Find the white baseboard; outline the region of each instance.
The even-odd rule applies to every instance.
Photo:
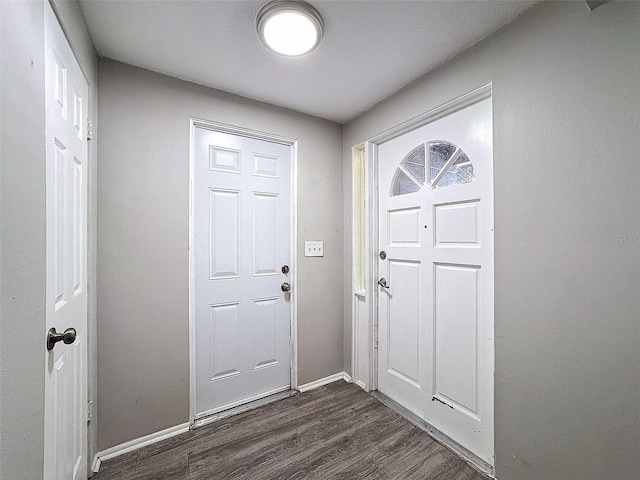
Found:
[[[353,382],[357,385],[367,392],[368,392],[366,384],[361,380],[356,380],[358,381]]]
[[[101,466],[101,460],[97,452],[94,456],[91,467],[91,472],[96,474],[99,470]]]
[[[306,392],[325,385],[338,381],[343,380],[349,383],[353,383],[351,377],[345,372],[340,372],[299,386],[298,387],[299,392]]]
[[[126,442],[96,453],[92,464],[92,468],[94,473],[98,472],[102,462],[118,456],[141,448],[189,431],[190,423],[184,423],[179,425],[142,437]]]

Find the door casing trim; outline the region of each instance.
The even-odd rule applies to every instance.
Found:
[[[297,307],[297,177],[298,142],[296,139],[199,118],[191,117],[190,122],[189,170],[189,362],[190,392],[189,425],[193,426],[196,421],[196,366],[195,343],[195,272],[193,256],[193,194],[195,166],[194,144],[196,128],[246,137],[291,146],[291,155],[290,166],[291,174],[290,197],[290,255],[291,279],[294,287],[291,291],[290,330],[290,390],[296,390],[298,385]]]

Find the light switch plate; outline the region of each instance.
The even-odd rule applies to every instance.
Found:
[[[305,257],[324,257],[324,250],[323,241],[305,241]]]

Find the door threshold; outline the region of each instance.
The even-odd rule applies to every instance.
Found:
[[[485,475],[495,479],[494,468],[489,464],[467,449],[425,421],[405,407],[378,391],[371,391],[370,394],[375,398],[388,407],[406,419],[411,423],[427,433],[435,440],[452,451],[460,457],[476,470]]]
[[[265,397],[215,413],[211,414],[195,419],[190,428],[192,430],[210,424],[219,420],[240,414],[286,398],[299,394],[296,390],[289,389],[284,391],[269,395]]]

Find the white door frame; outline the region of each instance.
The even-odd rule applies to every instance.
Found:
[[[377,184],[378,180],[378,148],[380,144],[430,123],[492,96],[492,84],[490,83],[481,87],[387,130],[373,137],[365,142],[365,193],[368,202],[366,206],[365,221],[367,261],[366,270],[366,308],[369,314],[369,319],[373,319],[368,328],[369,338],[362,341],[354,342],[353,356],[359,362],[363,362],[369,365],[369,376],[365,379],[356,379],[366,384],[366,391],[377,390],[378,386],[378,298],[379,294],[377,286],[379,241],[378,224],[379,197]],[[356,326],[354,318],[351,326]]]
[[[298,140],[254,130],[197,118],[190,118],[189,184],[189,353],[190,375],[190,404],[189,421],[190,425],[194,425],[196,421],[196,365],[195,342],[195,275],[193,231],[193,197],[195,166],[194,141],[196,128],[204,129],[226,134],[237,135],[259,140],[291,146],[291,158],[290,162],[291,176],[290,199],[290,253],[291,279],[293,287],[291,291],[290,332],[290,359],[291,363],[290,378],[290,390],[297,390],[298,384],[297,302],[297,172]]]

